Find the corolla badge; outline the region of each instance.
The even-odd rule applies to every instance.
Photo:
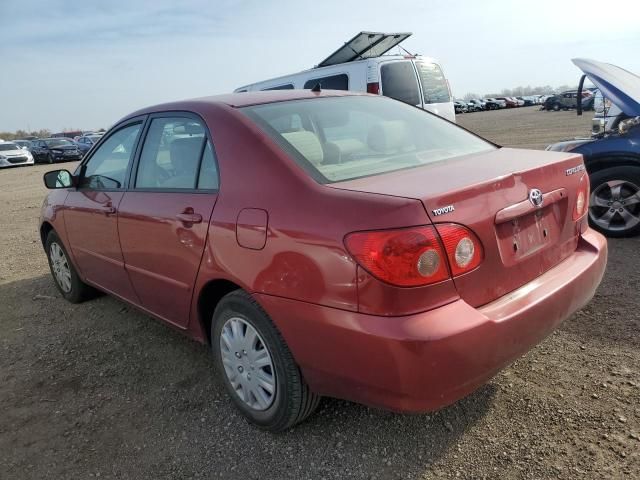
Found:
[[[542,193],[539,189],[535,188],[530,190],[529,195],[529,199],[532,204],[536,207],[541,207],[543,203],[543,195]]]

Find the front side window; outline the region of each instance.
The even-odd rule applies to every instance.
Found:
[[[423,110],[381,97],[347,96],[290,101],[246,107],[241,110],[252,119],[320,183],[332,183],[441,162],[460,156],[495,149],[493,145],[461,128]],[[294,116],[300,118],[299,128],[295,129],[280,130],[281,119]]]
[[[446,103],[451,100],[448,85],[445,77],[439,65],[432,63],[419,60],[415,62],[422,86],[423,98],[425,104],[440,103]]]
[[[138,168],[135,185],[136,188],[168,189],[193,189],[198,188],[200,161],[204,153],[207,159],[206,147],[208,143],[203,124],[199,121],[189,117],[165,117],[153,119],[144,142]],[[213,171],[217,183],[217,173],[215,169],[215,163],[212,156],[213,168],[208,161],[206,168]],[[207,185],[211,185],[213,180],[206,174]]]
[[[310,89],[314,88],[319,83],[322,89],[339,90],[349,90],[348,80],[348,76],[345,74],[338,74],[338,75],[316,78],[309,80],[304,84],[303,89]]]
[[[395,62],[389,62],[382,65],[380,70],[382,91],[383,95],[411,105],[417,105],[421,104],[416,75],[412,62],[408,61],[399,61]]]
[[[141,127],[141,122],[123,128],[112,134],[93,154],[84,167],[84,172],[80,184],[80,188],[103,189],[120,189],[124,187],[127,170],[133,156],[136,143]]]

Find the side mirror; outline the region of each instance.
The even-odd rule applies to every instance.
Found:
[[[43,177],[46,188],[51,189],[55,189],[68,188],[73,186],[73,177],[71,173],[67,170],[55,170],[45,173]]]

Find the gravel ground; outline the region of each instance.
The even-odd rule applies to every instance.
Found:
[[[37,235],[37,213],[45,191],[40,178],[49,165],[0,171],[0,241],[3,246],[0,255],[0,479],[145,478],[209,478],[382,479],[461,478],[465,479],[640,478],[640,307],[637,294],[640,280],[640,239],[611,240],[608,274],[593,301],[548,339],[471,396],[446,409],[427,415],[398,415],[332,399],[324,399],[318,412],[306,422],[285,434],[274,435],[252,428],[237,414],[211,375],[209,350],[106,295],[80,305],[67,304],[55,291]],[[541,148],[555,140],[588,133],[589,117],[578,118],[571,112],[549,113],[528,109],[462,115],[460,123],[503,145]]]

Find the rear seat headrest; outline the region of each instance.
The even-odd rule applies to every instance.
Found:
[[[313,132],[307,131],[297,131],[293,132],[282,133],[283,137],[310,162],[315,165],[320,165],[323,163],[324,155],[321,143],[317,136]]]

